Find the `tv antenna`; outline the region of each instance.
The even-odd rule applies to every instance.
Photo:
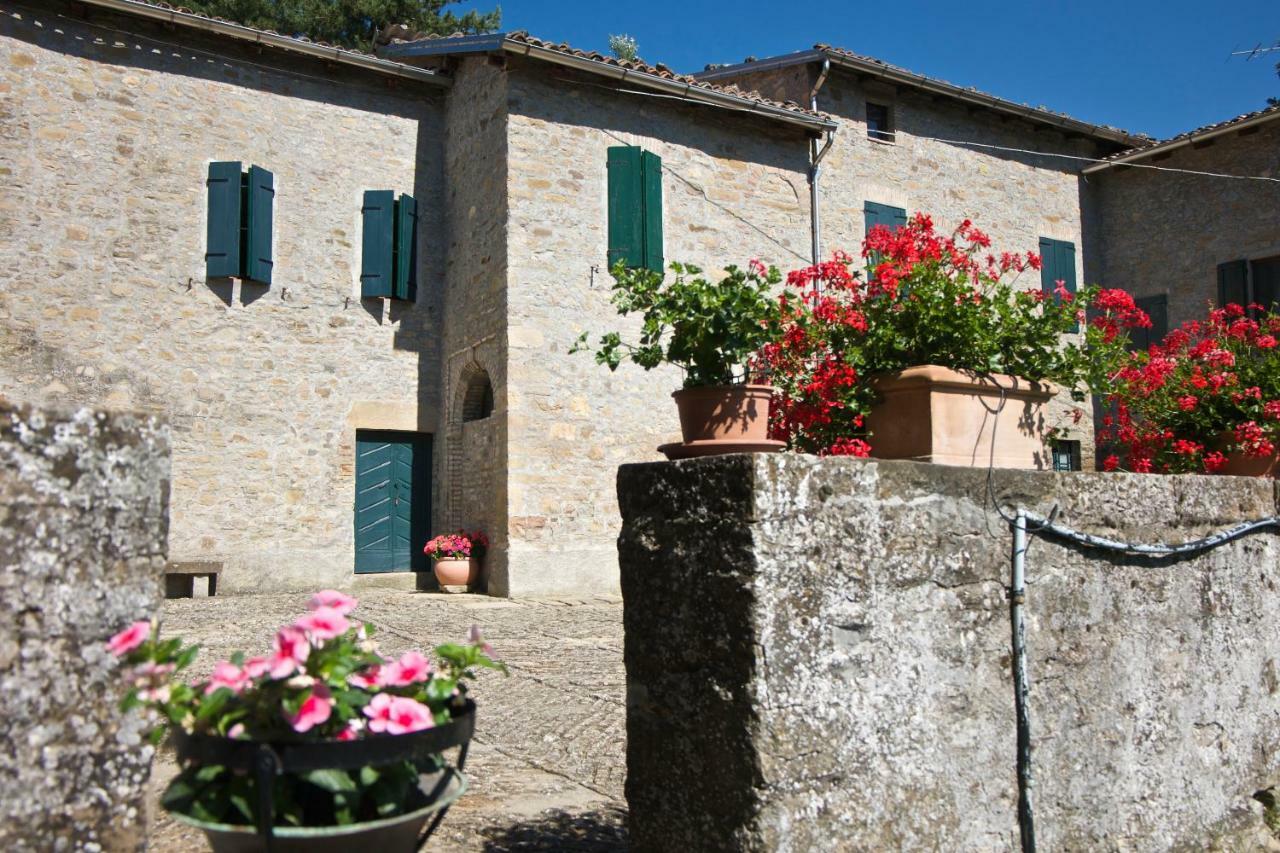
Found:
[[[1262,43],[1258,43],[1254,48],[1242,50],[1234,50],[1230,53],[1230,57],[1241,56],[1245,56],[1245,61],[1250,61],[1259,56],[1275,52],[1280,52],[1280,39],[1267,47]]]

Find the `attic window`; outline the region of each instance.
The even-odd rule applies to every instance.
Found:
[[[881,142],[894,143],[895,135],[891,120],[891,111],[888,105],[867,101],[866,106],[866,121],[868,138]]]

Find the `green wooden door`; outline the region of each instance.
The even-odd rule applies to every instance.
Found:
[[[355,572],[360,573],[425,570],[430,567],[421,549],[429,536],[430,498],[431,436],[422,434],[382,431],[358,431],[356,445],[355,519]]]

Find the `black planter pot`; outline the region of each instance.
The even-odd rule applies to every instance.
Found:
[[[468,787],[462,772],[475,724],[475,704],[468,699],[446,724],[405,735],[378,735],[347,742],[267,743],[190,733],[174,728],[173,739],[179,761],[185,764],[218,765],[256,775],[258,827],[203,822],[173,811],[175,819],[204,830],[215,853],[247,853],[368,849],[383,853],[416,850],[442,821],[448,808]],[[271,792],[275,775],[323,769],[353,770],[368,766],[379,766],[406,760],[423,760],[457,746],[459,750],[456,768],[447,767],[419,776],[418,805],[408,812],[389,818],[342,826],[308,827],[275,827]]]

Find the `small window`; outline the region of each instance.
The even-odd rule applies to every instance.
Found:
[[[462,408],[462,422],[470,422],[486,419],[492,415],[494,408],[494,397],[493,386],[486,371],[478,370],[467,381],[464,394]]]
[[[891,143],[895,141],[895,133],[891,121],[891,110],[889,106],[868,101],[866,105],[866,120],[868,137],[874,140]]]
[[[253,164],[244,172],[240,161],[216,161],[209,164],[207,183],[208,191],[206,273],[209,278],[234,277],[270,285],[273,271],[272,236],[274,193],[274,178],[271,172]]]
[[[1081,443],[1077,440],[1054,440],[1052,446],[1053,471],[1078,471],[1082,470],[1081,461]]]
[[[1256,303],[1271,309],[1280,299],[1280,256],[1233,261],[1218,265],[1218,307],[1233,303],[1247,306]]]
[[[361,270],[361,299],[383,297],[414,302],[416,296],[416,201],[411,195],[403,194],[397,199],[392,190],[369,190],[364,193],[362,209],[363,224]]]
[[[1168,298],[1166,293],[1134,299],[1136,306],[1149,316],[1152,324],[1149,328],[1136,328],[1128,330],[1131,351],[1147,351],[1151,346],[1162,342],[1168,330]]]

